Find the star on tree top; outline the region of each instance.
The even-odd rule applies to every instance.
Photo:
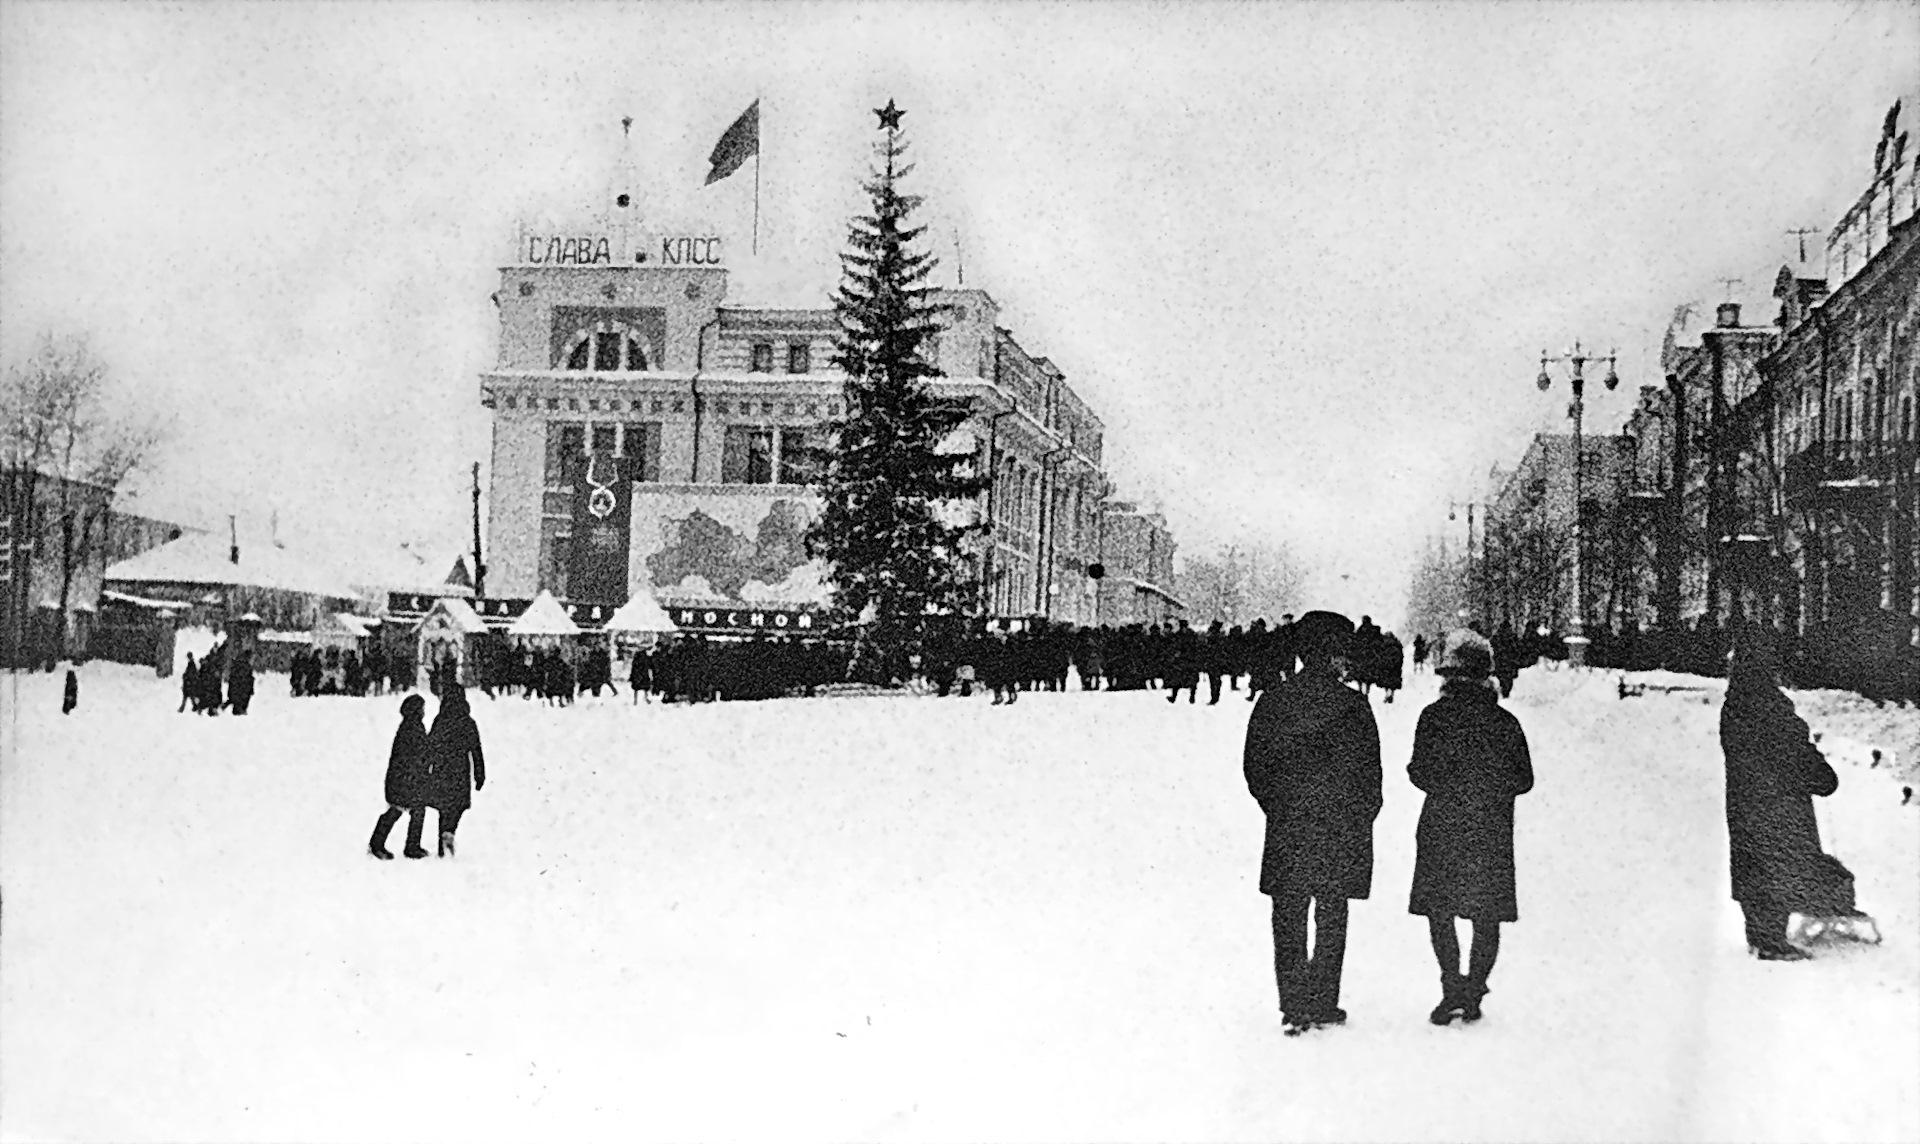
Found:
[[[899,128],[901,119],[906,111],[897,108],[891,97],[886,107],[881,109],[873,109],[874,114],[879,118],[880,129],[895,130]]]

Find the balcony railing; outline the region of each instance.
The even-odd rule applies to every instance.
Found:
[[[1897,474],[1912,470],[1915,442],[1895,439],[1864,439],[1816,442],[1786,460],[1783,476],[1784,492],[1790,502],[1804,502],[1811,498],[1857,495],[1873,496],[1891,489]]]

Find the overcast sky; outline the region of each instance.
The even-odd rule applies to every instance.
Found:
[[[769,278],[824,302],[875,131],[871,108],[897,99],[919,166],[912,182],[951,283],[962,243],[968,285],[988,289],[1022,345],[1055,361],[1106,422],[1108,466],[1126,494],[1164,509],[1187,553],[1249,538],[1286,544],[1314,563],[1322,602],[1396,618],[1409,560],[1445,522],[1448,498],[1480,499],[1489,465],[1515,460],[1534,431],[1564,431],[1567,391],[1537,392],[1538,352],[1574,341],[1621,350],[1621,391],[1589,400],[1589,428],[1613,429],[1656,372],[1660,338],[1675,304],[1734,295],[1770,317],[1772,272],[1794,251],[1790,227],[1829,228],[1865,186],[1886,106],[1920,91],[1920,4],[1769,3],[930,5],[7,4],[0,7],[0,350],[11,364],[40,330],[88,333],[138,405],[167,409],[177,431],[166,461],[140,483],[150,502],[207,524],[281,516],[283,535],[324,544],[463,543],[469,464],[489,454],[476,377],[496,356],[493,290],[521,217],[582,217],[599,206],[621,163],[619,118],[631,114],[640,206],[653,219],[712,224],[746,250],[752,170],[703,190],[704,158],[725,126],[755,97],[762,99],[762,245]]]

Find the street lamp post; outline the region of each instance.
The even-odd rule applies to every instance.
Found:
[[[1608,368],[1602,382],[1609,391],[1615,389],[1619,382],[1615,368],[1616,354],[1603,357],[1587,354],[1577,340],[1573,348],[1561,356],[1571,367],[1570,381],[1573,395],[1568,414],[1573,423],[1573,460],[1572,469],[1573,503],[1573,569],[1571,630],[1565,640],[1571,668],[1584,667],[1588,640],[1584,631],[1583,573],[1582,566],[1583,545],[1582,508],[1583,504],[1582,473],[1584,456],[1583,433],[1584,389],[1584,367],[1587,362],[1605,360]],[[1553,381],[1547,366],[1553,359],[1543,350],[1536,384],[1542,392],[1549,390]]]
[[[1466,611],[1469,617],[1475,610],[1479,611],[1483,620],[1490,622],[1490,606],[1485,589],[1486,553],[1486,504],[1478,502],[1449,502],[1448,520],[1456,521],[1456,510],[1463,506],[1467,511],[1467,550],[1468,574],[1464,592],[1467,602]],[[1475,575],[1474,542],[1474,516],[1476,508],[1481,510],[1481,551],[1478,565],[1479,575]],[[1475,606],[1475,595],[1480,597],[1476,610]]]

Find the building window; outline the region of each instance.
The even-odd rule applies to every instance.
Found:
[[[655,482],[659,480],[659,460],[661,429],[660,423],[627,423],[622,427],[621,442],[621,455],[629,460],[628,470],[633,480],[643,482]]]
[[[774,434],[771,428],[759,426],[728,426],[725,435],[722,464],[722,482],[732,484],[773,484]]]
[[[1903,440],[1911,441],[1914,436],[1915,427],[1914,422],[1914,406],[1913,397],[1910,395],[1903,398],[1901,420],[1901,436]]]
[[[565,368],[570,371],[622,372],[647,370],[649,366],[644,348],[637,335],[623,326],[582,331],[568,351]]]
[[[750,372],[772,372],[774,349],[773,344],[769,342],[752,343],[751,350]]]
[[[819,430],[800,428],[782,428],[779,433],[779,484],[811,485],[819,483],[824,471],[826,450],[822,446]]]
[[[585,425],[577,423],[548,422],[545,467],[545,483],[548,488],[561,488],[566,486],[566,459],[585,452]]]
[[[787,351],[787,373],[792,374],[807,374],[811,372],[810,365],[810,343],[797,342],[788,344]]]
[[[592,427],[592,453],[600,455],[613,455],[617,450],[617,427],[609,423],[600,423]]]

